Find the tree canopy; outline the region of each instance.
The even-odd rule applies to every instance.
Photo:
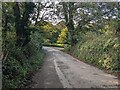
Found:
[[[47,1],[45,2],[2,2],[2,19],[0,23],[2,22],[2,36],[3,40],[0,39],[2,42],[2,51],[0,54],[0,56],[2,52],[3,72],[3,78],[6,85],[4,83],[4,87],[18,87],[23,82],[20,80],[24,79],[30,70],[34,70],[42,61],[44,54],[41,46],[48,45],[52,45],[52,44],[56,45],[61,44],[65,49],[67,51],[73,54],[78,58],[84,61],[98,66],[98,67],[117,72],[120,70],[119,64],[120,60],[119,61],[120,37],[120,6],[119,8],[120,2],[55,2]]]

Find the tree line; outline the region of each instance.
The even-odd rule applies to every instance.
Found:
[[[81,3],[73,2],[52,2],[49,1],[45,2],[2,2],[2,36],[3,40],[2,47],[3,56],[2,60],[3,64],[3,77],[4,83],[3,87],[16,87],[20,86],[20,87],[24,86],[23,82],[22,80],[26,81],[26,76],[40,64],[42,63],[43,58],[44,54],[42,49],[42,45],[50,43],[65,44],[64,46],[65,50],[70,52],[79,58],[86,62],[91,63],[105,69],[117,72],[120,70],[119,65],[119,52],[120,42],[119,44],[120,36],[120,29],[119,25],[120,21],[120,15],[119,17],[120,11],[119,2],[93,2],[87,3],[79,2]]]

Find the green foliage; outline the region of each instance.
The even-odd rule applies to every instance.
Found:
[[[65,44],[64,47],[65,51],[70,51],[71,45],[67,44]]]
[[[33,47],[35,50],[36,51],[41,49],[42,47],[42,41],[43,43],[41,32],[40,34],[40,30],[38,31],[33,32],[35,33],[32,32],[30,36],[31,40],[30,43]]]
[[[68,28],[66,26],[64,21],[59,22],[56,26],[55,24],[55,26],[59,34],[57,38],[57,42],[55,43],[59,43],[64,44],[68,43]]]
[[[9,2],[5,2],[3,3],[2,4],[2,35],[3,41],[2,45],[3,49],[2,67],[3,73],[3,88],[16,88],[21,87],[24,85],[28,75],[29,74],[39,66],[42,62],[42,61],[44,54],[42,48],[42,38],[40,30],[39,30],[35,28],[31,28],[28,26],[32,23],[29,22],[30,18],[33,13],[35,5],[35,3],[31,2],[26,2],[22,3],[18,2],[8,3]],[[28,79],[30,79],[29,77]]]
[[[98,67],[113,71],[117,71],[120,70],[119,66],[118,68],[119,63],[118,58],[118,52],[119,54],[118,50],[120,47],[119,39],[116,35],[116,33],[117,27],[115,27],[117,22],[113,21],[112,21],[106,25],[105,26],[102,31],[103,32],[104,30],[104,33],[102,34],[97,34],[96,32],[88,31],[84,33],[81,32],[80,34],[81,38],[80,37],[80,42],[78,43],[74,46],[73,46],[71,50],[75,56],[76,56],[82,60],[86,62],[90,63],[94,65],[97,65]]]
[[[42,49],[42,45],[41,42],[42,44],[41,33],[39,31],[35,30],[35,32],[31,32],[30,38],[30,42],[26,45],[23,47],[15,46],[15,42],[13,38],[15,38],[13,34],[13,37],[9,36],[9,33],[7,36],[8,41],[9,39],[8,43],[9,42],[6,47],[7,47],[7,53],[8,53],[6,58],[7,59],[3,60],[3,88],[15,88],[22,87],[26,84],[25,81],[31,78],[27,78],[27,76],[41,64],[43,59],[44,54]]]
[[[67,37],[68,31],[67,27],[66,27],[64,22],[62,21],[58,23],[58,24],[54,26],[52,23],[44,21],[41,21],[36,24],[37,28],[42,30],[43,34],[43,40],[44,44],[47,44],[52,43],[50,44],[54,43],[52,44],[56,43],[63,44],[67,42]]]
[[[14,88],[21,87],[25,84],[24,81],[26,81],[26,76],[31,72],[36,69],[38,65],[42,63],[42,61],[44,54],[42,50],[42,43],[46,44],[50,46],[58,46],[63,47],[63,44],[66,50],[69,50],[82,60],[99,66],[99,67],[114,71],[120,70],[120,69],[117,64],[120,64],[118,60],[118,56],[120,45],[119,41],[120,31],[118,24],[120,22],[112,21],[110,21],[107,25],[106,23],[111,19],[117,19],[111,17],[117,17],[119,8],[116,3],[78,3],[72,2],[62,3],[62,8],[59,2],[58,8],[62,11],[58,13],[59,9],[58,11],[53,7],[52,11],[50,9],[50,13],[43,13],[44,16],[41,17],[41,21],[37,22],[38,17],[39,19],[39,12],[43,10],[44,11],[42,8],[48,9],[49,8],[48,4],[43,5],[41,4],[41,8],[37,10],[38,15],[36,16],[36,8],[34,13],[35,3],[31,2],[27,2],[23,3],[18,2],[10,3],[4,2],[2,6],[2,24],[3,46],[2,44],[4,54],[3,57],[3,88]],[[64,15],[64,17],[66,22],[62,21],[55,25],[55,27],[52,23],[42,20],[48,17],[45,17],[51,15],[51,11],[53,14],[59,15],[62,19]],[[29,26],[33,20],[32,17],[36,18],[36,19],[35,28],[29,28]],[[66,44],[66,43],[70,43],[71,45]],[[56,43],[60,43],[61,44],[56,44]]]
[[[41,21],[36,24],[37,28],[42,30],[43,34],[43,40],[45,44],[48,43],[56,43],[58,35],[59,35],[59,33],[55,27],[54,25],[53,27],[53,24],[49,22],[43,21]]]

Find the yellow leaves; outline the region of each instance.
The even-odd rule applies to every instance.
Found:
[[[86,25],[85,26],[86,28],[90,28],[90,26]]]
[[[120,44],[114,44],[114,46],[112,47],[116,48],[120,48]]]
[[[108,30],[104,33],[107,35],[114,34],[114,32],[110,30]]]
[[[102,63],[102,60],[99,60],[99,63]]]
[[[101,68],[103,68],[109,70],[113,70],[113,71],[117,69],[118,67],[117,68],[118,62],[118,57],[119,51],[118,53],[118,48],[120,48],[120,44],[119,39],[116,35],[116,28],[112,27],[115,25],[111,24],[113,25],[109,24],[111,25],[105,25],[105,27],[98,30],[103,33],[99,34],[97,34],[94,32],[88,31],[84,33],[80,33],[79,35],[81,36],[80,42],[72,48],[73,53],[81,59],[87,62],[97,65]]]
[[[99,59],[99,64],[101,64],[104,68],[109,69],[111,68],[112,62],[113,61],[111,57],[107,54],[103,54],[101,58],[99,58],[100,60]]]
[[[113,39],[109,38],[111,39],[108,39],[104,46],[105,47],[106,47],[111,43],[109,42]]]
[[[60,34],[59,35],[57,42],[58,43],[64,43],[67,37],[67,34],[68,30],[69,29],[65,28],[63,29],[62,29]]]
[[[105,28],[105,30],[108,30],[109,29],[109,25],[106,25]]]
[[[84,49],[81,47],[80,50],[81,51]]]
[[[111,57],[110,59],[109,55],[107,58],[106,56],[106,60],[105,58],[103,62],[103,67],[106,67],[104,68],[109,69],[111,67],[112,59]]]

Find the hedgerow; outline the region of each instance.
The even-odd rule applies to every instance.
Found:
[[[111,22],[107,25],[105,25],[105,27],[101,30],[102,34],[97,34],[96,32],[88,31],[87,31],[83,33],[81,32],[79,36],[81,36],[80,40],[79,41],[76,45],[72,46],[70,50],[73,54],[81,60],[94,65],[98,66],[100,68],[104,68],[104,69],[112,71],[117,72],[120,70],[119,63],[119,59],[118,57],[120,45],[119,41],[119,37],[116,34],[117,26],[116,28],[116,24],[115,22]]]
[[[31,78],[28,77],[29,75],[30,74],[42,63],[44,55],[44,53],[42,49],[42,44],[41,33],[38,32],[40,31],[34,31],[36,32],[31,32],[30,38],[30,42],[26,45],[24,47],[16,46],[15,43],[16,42],[10,41],[13,40],[14,36],[13,34],[13,38],[10,40],[9,38],[11,38],[7,36],[8,40],[9,39],[9,43],[7,45],[7,49],[8,55],[7,55],[5,60],[3,62],[3,69],[2,67],[3,73],[3,88],[13,88],[24,87],[26,85],[26,81],[30,80]]]

